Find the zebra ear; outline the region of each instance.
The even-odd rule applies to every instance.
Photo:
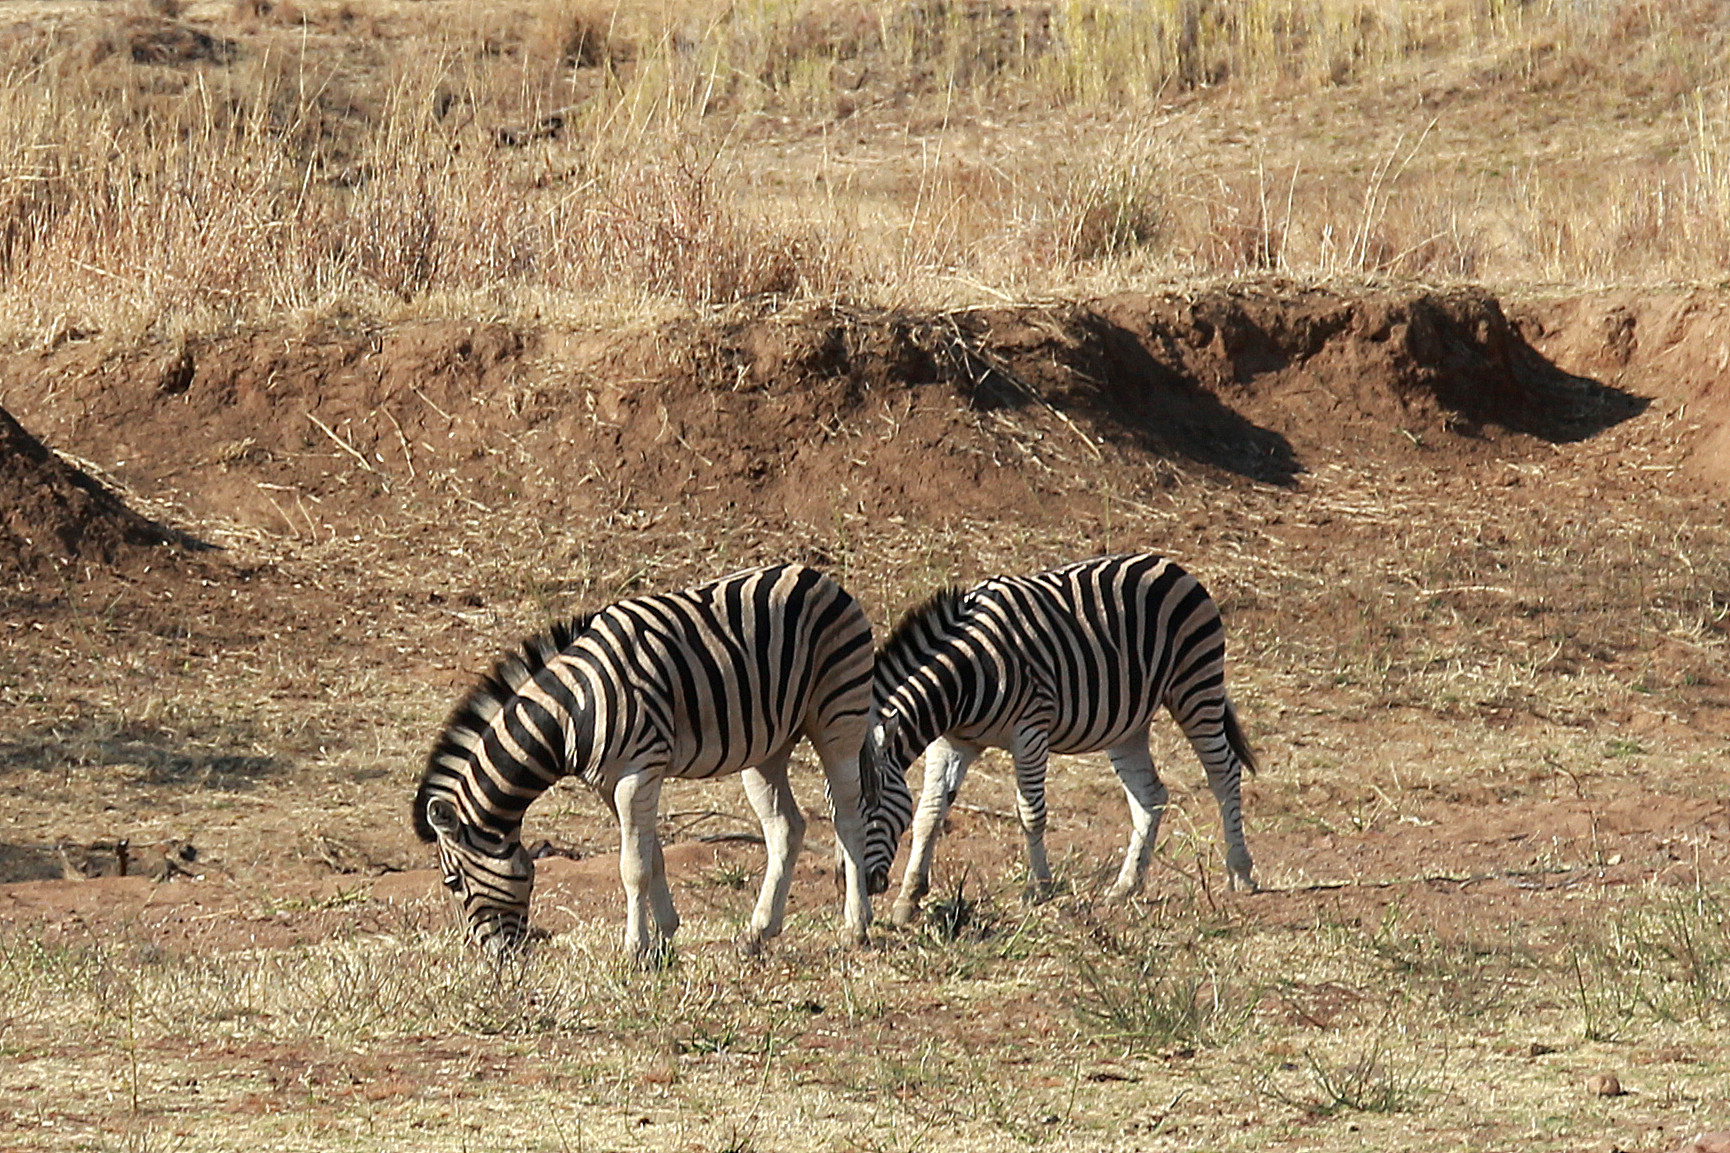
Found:
[[[449,800],[444,798],[434,798],[428,802],[426,809],[427,824],[442,838],[453,838],[460,832],[461,822],[456,806]]]
[[[899,712],[890,712],[881,716],[874,735],[877,751],[881,754],[888,754],[892,743],[898,741],[901,718]]]

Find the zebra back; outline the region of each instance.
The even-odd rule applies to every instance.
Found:
[[[1189,714],[1223,690],[1224,635],[1216,605],[1197,580],[1174,562],[1155,554],[1130,554],[1089,559],[1028,576],[997,578],[983,583],[975,592],[979,606],[975,628],[995,656],[1025,679],[1020,700],[1006,693],[998,706],[1008,712],[1029,707],[1032,700],[1050,706],[1049,741],[1052,752],[1079,753],[1109,748],[1148,723],[1158,706],[1166,704],[1187,733],[1191,728]]]
[[[831,579],[805,566],[785,565],[737,573],[689,590],[627,599],[532,637],[481,680],[454,710],[428,760],[414,804],[414,827],[424,840],[433,836],[424,811],[431,795],[453,796],[467,821],[497,836],[513,832],[529,802],[561,776],[574,773],[601,787],[614,766],[645,756],[663,763],[665,776],[705,778],[755,765],[805,732],[813,734],[852,718],[863,728],[868,709],[871,650],[870,625],[857,601]]]

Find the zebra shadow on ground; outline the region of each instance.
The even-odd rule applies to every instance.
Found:
[[[57,845],[23,844],[0,842],[0,883],[63,879],[69,875],[62,852]]]
[[[50,843],[0,842],[0,884],[35,881],[86,880],[102,877],[142,877],[159,882],[179,876],[198,877],[203,866],[198,849],[190,842],[171,839],[149,839],[136,842],[122,835],[92,840],[61,839]]]

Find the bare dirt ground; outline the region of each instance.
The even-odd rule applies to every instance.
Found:
[[[922,1143],[939,1127],[955,1145],[1389,1147],[1662,1147],[1723,1113],[1723,1050],[1680,1015],[1596,1025],[1607,925],[1724,884],[1727,799],[1725,428],[1722,296],[1609,294],[1506,305],[1478,291],[1326,291],[1269,285],[930,316],[743,311],[668,330],[587,335],[438,322],[367,331],[263,332],[121,355],[72,342],[0,364],[0,404],[35,434],[103,470],[136,510],[219,548],[161,544],[60,460],[10,440],[4,623],[4,918],[13,977],[69,962],[147,975],[238,968],[242,985],[295,949],[446,951],[434,876],[404,817],[419,758],[466,681],[523,631],[582,605],[784,555],[824,563],[858,591],[882,625],[936,583],[1130,547],[1163,549],[1203,576],[1227,610],[1236,691],[1266,767],[1245,800],[1263,893],[1221,894],[1206,790],[1171,732],[1156,747],[1178,797],[1147,901],[1123,915],[1091,905],[1123,835],[1122,803],[1104,766],[1082,757],[1054,770],[1054,843],[1073,895],[1023,911],[1005,765],[982,763],[939,851],[939,907],[974,928],[882,935],[877,957],[834,960],[824,853],[807,856],[789,938],[770,963],[780,1016],[759,1041],[713,1034],[712,1005],[677,1007],[701,978],[761,987],[724,949],[760,858],[728,786],[675,791],[665,823],[678,897],[694,918],[681,976],[650,982],[648,1023],[419,1027],[383,1042],[147,1020],[115,1006],[65,1032],[39,1012],[6,1020],[5,1140],[42,1148],[142,1139],[220,1148],[215,1116],[281,1117],[284,1147],[349,1139],[364,1118],[380,1147],[510,1133],[549,1147],[793,1147],[804,1123],[833,1147]],[[1081,1027],[1092,984],[1074,946],[1093,940],[1103,966],[1146,932],[1174,967],[1218,933],[1285,956],[1253,1003],[1287,1030],[1244,1051],[1179,1032],[1149,1050]],[[527,834],[550,841],[535,915],[582,964],[607,971],[618,906],[610,831],[593,801],[561,790],[532,810]],[[1341,1109],[1313,1089],[1357,1067],[1322,1046],[1337,1021],[1368,1022],[1373,1053],[1425,1045],[1393,1008],[1388,978],[1482,1031],[1408,1076],[1423,1083],[1424,1109]],[[516,1094],[528,1044],[566,1127],[505,1125],[486,1111]],[[1312,975],[1304,941],[1354,940],[1382,975]],[[988,1076],[1021,1089],[963,1109],[953,1083]],[[1581,1078],[1605,1063],[1635,1092],[1592,1099]],[[751,1128],[719,1102],[740,1084],[758,1087]],[[56,1070],[77,1068],[108,1088],[70,1090]],[[1578,976],[1579,996],[1523,972]],[[887,1093],[900,1127],[872,1128]]]

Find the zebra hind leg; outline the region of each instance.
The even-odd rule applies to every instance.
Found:
[[[1210,790],[1220,809],[1223,835],[1226,843],[1226,861],[1229,883],[1234,890],[1259,891],[1253,875],[1253,862],[1245,841],[1241,803],[1241,776],[1247,762],[1253,768],[1253,759],[1229,700],[1224,700],[1219,721],[1211,724],[1194,718],[1183,726],[1192,746],[1203,763]]]
[[[929,875],[935,844],[944,820],[979,749],[940,738],[925,750],[925,779],[912,827],[912,837],[902,887],[892,908],[891,919],[898,926],[910,925],[918,915],[921,901],[929,891]]]
[[[767,853],[767,864],[761,892],[747,929],[736,942],[741,953],[759,955],[767,941],[781,933],[787,897],[791,884],[793,867],[802,845],[806,822],[790,786],[787,770],[790,749],[777,754],[760,766],[744,770],[742,777],[747,796],[762,825]]]
[[[1132,828],[1129,844],[1118,876],[1107,892],[1107,901],[1120,902],[1139,893],[1142,888],[1168,798],[1167,789],[1159,778],[1150,754],[1146,732],[1108,752],[1110,760],[1124,788],[1130,811]]]
[[[1047,819],[1045,784],[1049,752],[1048,736],[1041,730],[1029,729],[1017,733],[1011,751],[1015,766],[1017,791],[1017,814],[1025,837],[1031,880],[1026,896],[1029,901],[1038,903],[1048,899],[1054,892],[1053,879],[1043,840]]]

